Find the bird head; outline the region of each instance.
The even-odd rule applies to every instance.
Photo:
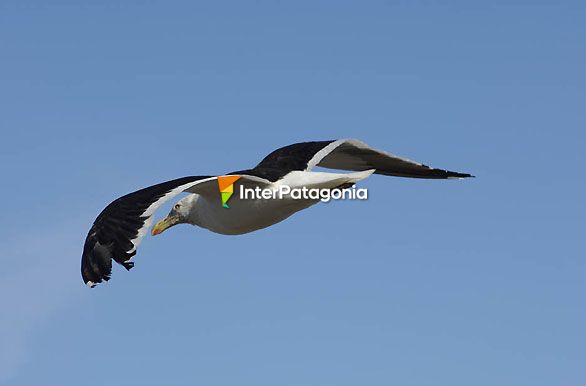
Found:
[[[188,218],[190,207],[191,202],[188,197],[184,197],[174,205],[167,216],[162,220],[156,223],[151,230],[151,234],[154,236],[159,234],[163,232],[169,228],[175,225],[188,222]]]

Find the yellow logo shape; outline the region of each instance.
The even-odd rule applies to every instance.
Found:
[[[218,176],[217,179],[220,193],[221,193],[222,206],[225,208],[230,208],[227,204],[228,201],[233,194],[233,185],[241,176]]]

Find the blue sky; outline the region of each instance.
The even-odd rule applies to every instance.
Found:
[[[586,381],[584,218],[585,72],[585,8],[582,2],[344,2],[306,2],[52,1],[3,1],[0,5],[0,169],[4,180],[0,229],[0,384],[13,385],[321,385],[583,385]],[[357,137],[373,146],[436,166],[476,174],[475,181],[424,181],[374,176],[361,185],[370,189],[368,202],[337,202],[315,206],[270,229],[232,238],[183,225],[142,243],[133,272],[116,269],[110,283],[89,291],[78,274],[82,245],[93,219],[110,200],[141,187],[183,175],[223,173],[252,166],[273,149],[297,141]]]

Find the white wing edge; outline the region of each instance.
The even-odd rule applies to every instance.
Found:
[[[305,170],[308,171],[315,167],[328,155],[341,145],[347,143],[355,146],[359,148],[371,150],[379,153],[382,155],[413,164],[419,166],[424,166],[420,163],[406,158],[396,156],[396,155],[381,150],[375,149],[371,147],[365,143],[359,140],[355,139],[340,139],[331,143],[316,153],[310,160]]]
[[[154,202],[144,211],[141,217],[147,217],[143,225],[139,230],[137,236],[131,240],[133,247],[126,253],[133,253],[138,247],[140,243],[148,231],[152,223],[153,216],[157,209],[170,199],[183,192],[192,193],[200,193],[199,189],[205,189],[205,183],[217,180],[217,176],[192,182],[176,187]],[[243,179],[258,183],[265,185],[271,184],[271,182],[265,179],[259,177],[248,175],[238,175]],[[206,192],[202,191],[201,193],[205,194]]]
[[[139,230],[137,236],[131,240],[133,247],[125,253],[133,253],[137,248],[148,231],[152,222],[152,218],[157,209],[167,201],[180,193],[184,192],[196,185],[217,179],[217,177],[211,177],[195,181],[176,187],[154,202],[142,213],[141,217],[147,217],[143,225]]]

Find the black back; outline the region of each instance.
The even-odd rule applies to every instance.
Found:
[[[319,151],[334,141],[321,141],[305,142],[293,144],[280,148],[272,152],[268,155],[256,166],[252,169],[243,170],[230,173],[231,174],[245,174],[265,178],[273,183],[292,171],[301,171],[306,169],[309,162]]]

